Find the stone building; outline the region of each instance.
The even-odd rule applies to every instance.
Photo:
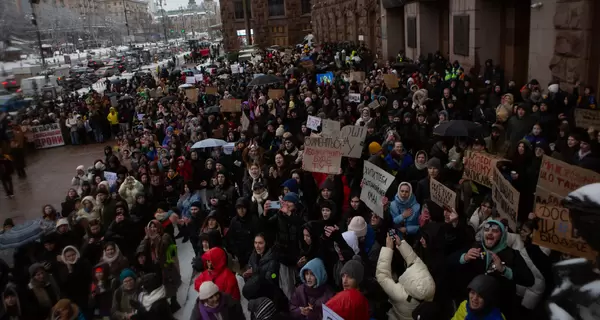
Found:
[[[480,74],[486,60],[491,59],[505,70],[505,79],[523,83],[535,77],[543,86],[552,81],[560,81],[562,89],[568,89],[577,82],[598,88],[600,84],[600,32],[592,32],[593,21],[600,18],[600,1],[594,0],[385,0],[378,2],[371,0],[316,0],[311,19],[317,42],[336,41],[358,41],[361,34],[365,44],[372,50],[378,53],[381,60],[395,57],[400,50],[405,51],[407,57],[414,59],[439,51],[452,61],[457,60],[467,70]]]
[[[311,32],[311,0],[246,0],[249,19],[245,19],[243,0],[220,0],[223,41],[226,51],[239,50],[245,40],[246,29],[250,29],[253,36],[253,43],[262,47],[267,47],[272,45],[289,46],[302,42],[303,38]],[[248,26],[246,26],[246,20],[250,21]]]
[[[342,42],[346,41],[355,43],[362,42],[375,53],[381,56],[382,42],[385,33],[382,28],[381,17],[381,7],[378,0],[316,0],[313,7],[312,18],[313,32],[318,42]]]

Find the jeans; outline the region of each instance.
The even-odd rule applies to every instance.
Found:
[[[79,143],[79,133],[76,131],[71,131],[70,133],[71,141],[72,145],[78,145]]]
[[[93,131],[95,140],[97,143],[101,143],[104,142],[103,134],[101,129],[94,129]]]

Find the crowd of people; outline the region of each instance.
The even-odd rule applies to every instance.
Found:
[[[55,223],[56,230],[17,250],[13,266],[0,265],[3,306],[0,320],[75,319],[172,319],[181,306],[176,294],[182,282],[177,244],[190,242],[195,252],[193,285],[197,292],[190,320],[241,319],[321,319],[325,308],[346,320],[389,319],[454,319],[459,320],[548,319],[546,304],[555,285],[551,266],[567,256],[532,243],[532,232],[538,227],[533,212],[535,186],[543,155],[599,172],[600,136],[595,128],[577,129],[573,117],[575,108],[594,109],[596,103],[591,87],[565,92],[554,82],[544,87],[534,79],[522,86],[505,80],[501,70],[489,60],[480,77],[465,73],[461,67],[438,54],[411,63],[399,53],[396,61],[375,62],[366,48],[328,42],[315,49],[307,46],[290,51],[266,51],[239,65],[244,71],[232,74],[226,61],[215,62],[221,67],[205,71],[196,97],[178,88],[186,79],[164,67],[153,81],[133,80],[98,93],[48,103],[19,121],[23,126],[58,122],[64,130],[65,141],[104,143],[104,157],[76,168],[69,189],[61,206],[43,205],[42,219]],[[310,135],[321,135],[321,128],[310,130],[306,122],[309,115],[367,128],[361,159],[344,158],[338,175],[303,171],[304,140]],[[486,152],[507,159],[500,168],[520,195],[517,229],[512,231],[506,218],[499,216],[490,189],[463,178],[463,159],[467,150]],[[383,217],[361,202],[363,165],[368,161],[396,178],[382,201]],[[471,137],[442,137],[433,135],[434,128],[451,120],[469,120],[481,125]],[[456,207],[441,207],[430,199],[430,179],[435,179],[460,194]],[[241,113],[219,112],[219,100],[241,98]],[[194,143],[211,138],[233,143],[233,147],[193,148]],[[281,82],[253,86],[254,74],[272,74],[281,77]],[[333,71],[334,81],[317,86],[315,72]],[[360,82],[347,80],[352,71],[365,71],[366,78]],[[387,86],[383,79],[385,74],[396,74],[399,86]],[[11,178],[11,163],[1,162],[3,181]],[[269,89],[284,89],[285,95],[276,100],[268,97]],[[349,93],[360,93],[361,102],[349,102]],[[118,107],[110,103],[112,95],[118,96]],[[218,94],[207,94],[208,87],[216,87]],[[16,130],[22,146],[25,134]],[[12,154],[21,154],[16,143]],[[5,230],[14,225],[7,220]]]

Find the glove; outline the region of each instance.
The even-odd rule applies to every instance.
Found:
[[[142,306],[140,302],[136,300],[132,299],[129,302],[132,308],[136,310],[138,310],[142,309]]]

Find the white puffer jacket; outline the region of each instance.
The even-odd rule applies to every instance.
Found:
[[[376,275],[376,279],[388,296],[392,307],[388,313],[388,320],[412,320],[412,313],[421,301],[432,301],[435,293],[435,283],[426,266],[404,239],[397,248],[406,262],[407,268],[405,272],[398,278],[398,282],[393,281],[391,266],[393,250],[382,246],[377,264]]]
[[[520,253],[529,268],[534,276],[535,280],[534,285],[530,287],[525,287],[518,285],[516,287],[516,294],[523,297],[521,305],[526,309],[533,310],[541,300],[546,288],[545,279],[541,273],[537,268],[529,256],[523,242],[518,234],[508,233],[507,241],[507,245]],[[544,253],[546,248],[540,247]]]

